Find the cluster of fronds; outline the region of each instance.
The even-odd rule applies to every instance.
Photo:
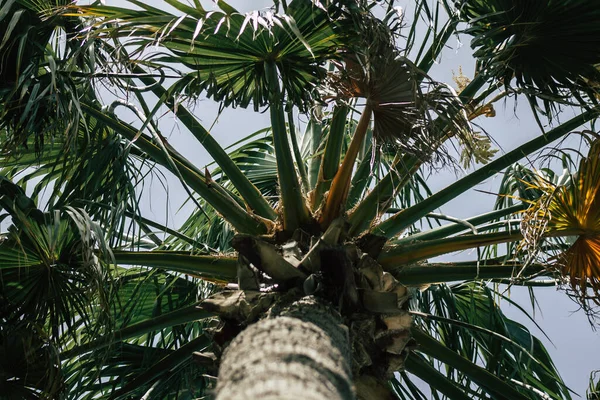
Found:
[[[514,84],[528,95],[533,104],[537,104],[536,98],[541,99],[545,114],[555,110],[557,103],[567,102],[574,97],[584,105],[595,101],[600,80],[600,9],[595,2],[584,0],[565,1],[553,0],[514,1],[510,0],[461,0],[456,2],[460,10],[462,19],[469,23],[467,33],[473,36],[471,46],[478,61],[480,73],[504,83],[508,88]],[[585,41],[580,38],[585,31]]]
[[[276,3],[271,9],[242,14],[221,0],[211,12],[200,4],[166,0],[176,10],[175,14],[132,0],[136,9],[107,6],[81,6],[60,0],[13,0],[0,8],[0,76],[0,144],[25,145],[0,155],[0,206],[12,219],[12,226],[0,243],[0,358],[26,360],[25,364],[1,365],[0,374],[33,396],[71,394],[77,398],[194,398],[203,394],[210,369],[200,362],[205,348],[217,348],[237,334],[240,324],[220,338],[205,336],[215,314],[202,303],[214,286],[197,281],[237,285],[240,291],[225,291],[217,297],[249,289],[271,298],[299,289],[346,308],[351,318],[367,314],[363,364],[357,371],[385,367],[387,378],[405,368],[448,398],[462,400],[470,396],[570,398],[542,343],[498,310],[497,293],[481,282],[447,286],[430,283],[489,278],[518,285],[541,273],[567,277],[580,300],[600,299],[600,144],[595,144],[570,182],[549,182],[512,166],[520,201],[534,205],[525,215],[519,232],[515,215],[526,205],[503,204],[498,210],[464,220],[434,212],[450,200],[599,115],[590,109],[433,194],[420,172],[425,161],[448,161],[447,143],[455,139],[464,148],[461,161],[487,163],[496,155],[490,139],[471,130],[470,119],[494,115],[493,102],[511,93],[509,89],[485,103],[494,90],[514,82],[530,99],[543,98],[545,106],[592,95],[597,85],[597,12],[581,1],[513,4],[509,1],[457,0],[460,13],[444,1],[432,10],[428,2],[417,2],[414,23],[405,32],[401,13],[390,0],[385,15],[372,10],[386,2],[296,0]],[[180,98],[198,99],[203,94],[228,106],[268,108],[272,126],[224,149]],[[179,230],[140,215],[139,203],[148,162],[177,177],[197,206]],[[462,20],[469,22],[480,64],[475,78],[460,80],[459,93],[430,77],[429,70]],[[165,105],[214,159],[217,167],[187,158],[170,144],[154,119]],[[425,263],[435,256],[509,242],[506,257],[478,250],[476,262]],[[555,17],[565,12],[580,13],[591,40],[574,47],[575,30]],[[100,76],[128,97],[103,106],[90,81]],[[310,114],[305,135],[296,135],[295,112],[324,107],[331,97],[338,101],[319,118]],[[534,251],[550,249],[540,263],[520,263],[517,244],[522,234]],[[321,258],[323,245],[344,248],[353,267],[335,270],[341,258]],[[426,399],[404,373],[404,385],[395,387],[402,398]],[[141,128],[124,121],[114,110],[117,104],[136,112]],[[556,32],[561,32],[560,42],[575,59],[540,42]],[[413,334],[420,345],[404,363],[412,318],[417,321]],[[419,26],[428,25],[417,57],[409,60]],[[416,234],[418,222],[449,221],[445,226]],[[405,285],[420,285],[408,313]],[[68,33],[68,41],[53,47],[56,29]],[[46,189],[47,214],[33,206]],[[325,242],[333,228],[340,229],[334,242]],[[563,236],[577,236],[570,247],[560,240]],[[365,101],[360,120],[351,113]],[[21,189],[34,180],[30,197]],[[158,98],[154,110],[145,94]],[[164,86],[167,77],[177,79],[171,87]],[[233,320],[224,314],[222,329]],[[545,269],[549,260],[558,268]]]
[[[81,55],[94,43],[81,44],[70,41],[60,46],[55,38],[62,35],[71,36],[79,27],[79,20],[75,18],[67,18],[62,15],[66,6],[70,4],[71,0],[60,0],[49,2],[18,1],[5,3],[0,14],[0,35],[2,39],[0,47],[0,129],[5,130],[7,139],[3,144],[4,150],[32,143],[40,153],[45,142],[56,136],[74,137],[78,132],[79,99],[89,86],[89,81],[73,74],[94,70],[96,62]],[[33,141],[28,140],[30,136],[35,137]]]
[[[312,106],[315,97],[317,84],[326,74],[325,61],[335,57],[338,44],[346,34],[339,24],[331,21],[330,14],[307,2],[295,1],[288,6],[284,16],[270,11],[241,14],[223,2],[219,2],[220,11],[206,11],[198,2],[195,8],[176,2],[172,4],[185,14],[167,33],[162,30],[163,25],[173,23],[178,17],[144,4],[137,4],[145,10],[144,18],[153,17],[146,23],[140,23],[138,12],[131,10],[127,16],[122,9],[110,7],[89,7],[84,12],[95,16],[104,15],[103,25],[113,23],[121,35],[135,38],[129,45],[140,46],[134,54],[145,52],[148,47],[159,44],[171,52],[158,55],[154,54],[149,62],[162,65],[184,66],[190,70],[176,85],[175,91],[193,97],[201,93],[228,106],[248,107],[251,103],[256,110],[269,104],[271,97],[269,89],[269,69],[277,68],[281,73],[282,87],[289,101],[302,109]],[[311,59],[310,63],[297,64],[298,59]]]
[[[565,251],[560,252],[554,259],[562,275],[569,279],[573,291],[578,294],[578,298],[583,304],[590,300],[600,305],[600,141],[595,141],[591,146],[588,156],[581,160],[577,173],[568,184],[557,186],[540,178],[534,187],[544,193],[533,207],[529,209],[523,219],[523,231],[525,239],[531,243],[538,243],[545,237],[574,237],[572,242]]]

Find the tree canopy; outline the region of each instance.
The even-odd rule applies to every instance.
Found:
[[[240,332],[274,316],[296,318],[290,304],[315,302],[344,327],[349,355],[347,383],[358,398],[426,399],[426,385],[434,398],[571,399],[571,394],[541,341],[526,326],[504,315],[499,302],[513,303],[501,286],[558,286],[579,305],[595,325],[600,298],[600,150],[597,131],[600,54],[600,8],[593,1],[571,0],[516,2],[501,0],[415,1],[402,8],[396,2],[276,0],[271,8],[242,14],[222,0],[212,6],[169,0],[157,7],[135,0],[123,6],[55,0],[0,0],[0,218],[6,228],[0,237],[0,393],[7,398],[195,399],[222,392],[221,361],[239,345]],[[533,139],[505,152],[497,152],[493,133],[481,129],[481,119],[495,117],[497,104],[512,98],[527,104],[540,129]],[[218,103],[220,108],[247,108],[267,114],[271,125],[255,132],[236,132],[237,142],[224,148],[197,116],[205,98]],[[458,76],[455,82],[436,82],[430,71],[456,35],[469,40],[476,63],[474,77]],[[503,179],[488,212],[463,219],[443,214],[444,205],[499,173]],[[180,227],[152,217],[144,197],[178,184],[185,189],[187,215]],[[168,135],[173,123],[214,160],[208,165],[193,158]],[[449,167],[462,174],[436,193],[428,187],[428,178]],[[561,141],[570,134],[582,143],[579,149],[566,148]],[[588,399],[597,398],[598,376],[592,372]],[[468,249],[476,250],[450,258],[435,258]]]

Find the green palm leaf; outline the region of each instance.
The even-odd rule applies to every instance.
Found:
[[[251,102],[256,109],[268,104],[270,93],[266,67],[274,61],[283,85],[283,91],[292,103],[305,108],[311,104],[315,94],[316,86],[326,73],[323,63],[335,54],[342,32],[326,12],[304,0],[296,0],[290,3],[284,15],[253,13],[243,15],[230,8],[224,7],[221,11],[207,12],[201,8],[192,8],[176,1],[170,3],[184,14],[181,18],[142,3],[134,2],[144,10],[139,12],[113,7],[77,7],[84,15],[103,16],[107,25],[117,22],[118,27],[112,31],[128,38],[132,33],[140,39],[134,43],[142,49],[156,42],[173,53],[152,58],[154,63],[183,65],[192,71],[176,84],[177,91],[191,95],[205,91],[208,96],[229,105],[247,107]],[[305,59],[312,59],[310,63],[304,63]]]
[[[549,165],[539,171],[512,164],[597,118],[593,74],[596,13],[578,0],[559,3],[511,5],[504,1],[416,2],[409,26],[394,2],[277,0],[271,9],[243,14],[221,0],[211,12],[195,0],[190,6],[177,0],[165,0],[174,13],[134,0],[126,7],[68,4],[60,0],[5,0],[0,11],[0,101],[0,207],[0,221],[10,226],[0,239],[0,392],[19,398],[125,399],[130,398],[190,399],[221,392],[229,377],[222,371],[215,387],[216,367],[241,369],[232,386],[245,391],[243,374],[262,370],[260,352],[293,340],[295,324],[316,323],[324,352],[304,344],[283,359],[276,348],[273,374],[249,381],[253,389],[283,370],[293,372],[283,389],[290,392],[297,368],[283,368],[290,359],[320,357],[313,382],[301,375],[298,386],[308,393],[312,387],[334,389],[340,381],[344,398],[351,397],[351,371],[359,397],[425,399],[419,379],[430,386],[433,398],[570,399],[570,394],[541,342],[500,310],[500,300],[513,304],[495,284],[539,286],[559,283],[560,274],[550,267],[548,255],[569,253],[568,241],[555,237],[573,231],[544,231],[532,249],[518,244],[538,208],[521,213],[529,204],[550,203],[554,217],[545,227],[554,227],[582,213],[587,236],[596,234],[594,214],[569,207],[576,186],[588,200],[574,199],[594,212],[595,174],[597,148],[580,163],[584,171],[572,176],[578,157],[556,153],[566,171],[560,176]],[[489,141],[471,130],[471,121],[489,111],[493,103],[513,93],[511,85],[530,99],[558,105],[575,98],[586,103],[575,116],[433,194],[425,163],[462,153],[486,163],[493,157]],[[204,95],[227,106],[268,108],[271,125],[224,149],[183,102]],[[590,53],[566,60],[554,70],[550,53],[543,68],[524,67],[528,50],[549,51],[543,37],[553,22],[567,43],[580,31],[556,20],[556,12],[590,11],[582,20],[590,35]],[[428,75],[463,22],[467,22],[479,60],[475,77],[456,91]],[[494,209],[480,216],[459,218],[435,210],[506,168]],[[180,227],[148,215],[140,200],[162,188],[148,184],[155,178],[167,193],[173,176],[184,186],[189,198],[175,199],[186,213]],[[184,157],[160,116],[165,107],[216,162]],[[432,258],[474,248],[466,261],[438,262]],[[238,353],[260,342],[256,364]],[[285,321],[291,325],[281,333],[260,326]],[[574,285],[584,290],[597,281],[581,278]],[[19,358],[20,362],[6,363],[2,357]],[[101,78],[108,91],[94,85]],[[138,120],[126,123],[131,111]],[[444,149],[455,141],[457,151]],[[504,83],[509,90],[495,94]]]
[[[65,151],[69,139],[58,137],[36,150],[33,137],[29,139],[26,147],[20,147],[0,155],[3,173],[20,185],[32,187],[32,199],[37,200],[43,193],[49,209],[62,207],[71,204],[84,208],[94,220],[103,225],[111,237],[112,245],[120,245],[120,239],[126,234],[135,234],[134,227],[125,217],[139,214],[138,203],[139,195],[136,191],[145,174],[152,173],[151,169],[142,156],[134,150],[132,155],[131,149],[123,139],[109,128],[90,116],[86,116],[85,120],[80,122],[78,136],[72,139],[74,148]],[[90,205],[95,203],[112,204],[112,209],[99,208]],[[36,170],[22,171],[31,165],[36,165]]]
[[[594,102],[600,77],[598,66],[600,62],[600,27],[600,12],[595,4],[588,1],[535,1],[514,3],[508,0],[487,1],[481,0],[464,0],[458,2],[462,19],[470,24],[466,32],[473,37],[471,45],[479,62],[479,73],[504,83],[508,88],[514,83],[518,88],[523,89],[532,101],[537,104],[536,98],[541,99],[544,111],[548,113],[554,109],[557,102],[568,102],[574,97],[585,103]]]
[[[64,341],[63,334],[75,334],[71,329],[76,325],[93,326],[99,312],[106,311],[106,301],[110,287],[110,276],[100,264],[93,250],[104,237],[98,236],[99,230],[86,214],[70,208],[63,212],[42,213],[19,187],[2,177],[0,181],[0,205],[11,215],[13,223],[0,246],[0,271],[2,279],[2,297],[6,311],[5,318],[10,321],[17,321],[22,319],[48,327],[50,339]],[[92,306],[91,301],[94,297],[101,300],[99,310]]]
[[[480,365],[491,374],[513,383],[508,385],[522,393],[510,398],[538,398],[540,392],[554,399],[570,398],[569,390],[566,388],[541,342],[529,333],[525,327],[503,315],[494,299],[496,293],[482,284],[468,283],[451,286],[437,285],[416,296],[413,304],[418,320],[417,324],[427,332],[434,334],[445,349],[456,352],[474,364]],[[484,374],[479,375],[466,364],[462,367],[457,364],[437,367],[448,379],[477,396],[478,389],[470,388],[471,383],[480,386],[490,384]],[[425,345],[423,351],[434,359],[438,354],[440,360],[446,363],[450,362],[445,350],[438,352],[438,345]],[[436,375],[422,375],[434,390],[440,388]],[[496,382],[492,390],[503,396],[507,396],[506,388]]]
[[[40,152],[45,142],[55,136],[66,139],[67,144],[71,144],[71,139],[77,137],[80,113],[79,100],[82,95],[91,88],[88,80],[77,78],[73,73],[91,74],[103,58],[91,56],[95,50],[95,42],[71,42],[61,45],[52,37],[62,34],[73,36],[78,28],[79,22],[76,18],[64,16],[64,7],[70,4],[70,0],[29,1],[25,0],[3,1],[0,13],[0,31],[2,38],[0,42],[0,126],[7,134],[7,143],[3,143],[5,150],[23,145],[31,138],[36,151]]]
[[[587,398],[589,400],[597,400],[600,396],[600,386],[599,371],[593,371],[590,375],[590,383],[588,391],[586,392]]]
[[[206,346],[207,339],[201,335],[205,325],[201,320],[213,315],[197,307],[199,289],[210,293],[210,288],[198,285],[196,280],[181,277],[158,270],[131,268],[122,270],[117,281],[118,289],[112,299],[111,320],[116,329],[102,336],[80,329],[81,345],[69,347],[60,354],[64,362],[64,374],[69,393],[82,393],[88,398],[113,395],[118,391],[124,395],[142,395],[151,388],[153,381],[158,379],[162,385],[154,390],[155,394],[162,393],[165,398],[184,391],[184,385],[189,384],[189,389],[196,393],[202,393],[206,385],[202,376],[203,370],[192,363],[188,344],[196,337],[201,348]],[[179,361],[167,367],[163,358],[172,359],[172,354],[179,354]],[[149,375],[149,380],[139,379]],[[182,345],[183,350],[175,352]],[[152,369],[156,372],[148,375]]]

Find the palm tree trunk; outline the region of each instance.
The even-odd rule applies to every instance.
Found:
[[[250,326],[240,333],[225,350],[220,367],[216,395],[216,400],[235,399],[267,399],[347,400],[355,398],[351,374],[351,354],[347,327],[342,324],[338,314],[333,308],[317,298],[310,296],[302,299],[280,310],[272,311],[270,316]]]

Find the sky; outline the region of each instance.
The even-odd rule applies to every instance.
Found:
[[[592,330],[585,315],[581,312],[576,312],[578,308],[563,292],[553,288],[536,288],[537,305],[532,312],[528,291],[519,287],[510,290],[511,298],[533,313],[536,321],[553,342],[548,341],[521,312],[505,303],[502,308],[508,316],[522,323],[544,342],[565,382],[573,390],[584,398],[590,371],[600,368],[600,335]],[[499,155],[512,149],[539,134],[540,129],[534,121],[530,110],[523,100],[516,107],[513,100],[495,104],[497,116],[493,118],[481,118],[477,121],[497,141],[500,148]],[[269,125],[268,115],[240,109],[224,112],[217,121],[218,105],[208,100],[201,100],[195,109],[196,115],[205,127],[213,126],[211,133],[222,145],[226,146],[255,131]],[[462,43],[456,38],[452,38],[442,57],[431,71],[431,76],[437,80],[453,85],[452,76],[461,67],[466,76],[473,76],[474,64],[468,38],[461,38]],[[495,177],[477,186],[480,192],[470,191],[442,208],[445,214],[460,218],[472,216],[491,210],[495,200],[494,196],[482,192],[493,193],[497,188],[501,177]],[[159,185],[141,201],[147,205],[147,211],[158,220],[168,219],[171,226],[176,226],[186,218],[185,210],[177,213],[178,206],[186,193],[175,183],[170,185],[170,197],[167,203]],[[171,144],[201,167],[211,162],[203,149],[174,124],[171,114],[165,116],[161,122],[163,133],[168,134]],[[462,175],[452,171],[443,171],[427,181],[434,192],[453,182]],[[242,11],[264,8],[272,2],[266,1],[251,1],[231,0],[230,4]],[[165,9],[165,4],[157,0],[150,0],[150,5]],[[105,0],[108,5],[123,5],[122,0]],[[571,115],[568,109],[562,120],[568,119]],[[468,254],[462,253],[459,258],[464,259]],[[206,8],[211,6],[205,2]]]

